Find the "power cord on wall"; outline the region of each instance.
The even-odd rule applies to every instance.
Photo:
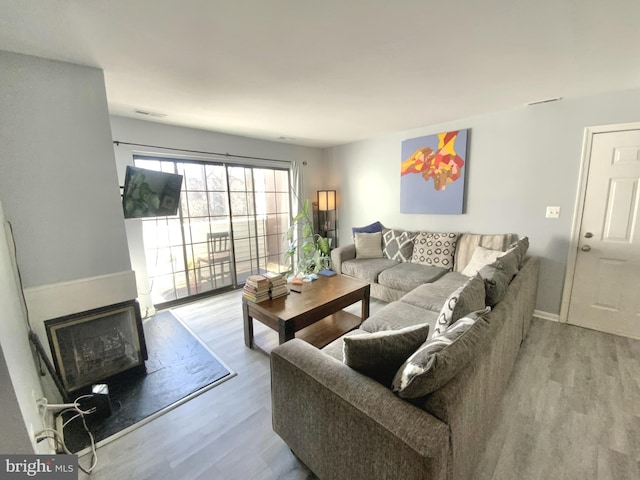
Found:
[[[12,249],[12,260],[18,280],[19,284],[19,288],[21,296],[23,309],[25,313],[25,317],[27,325],[29,332],[33,332],[31,324],[29,312],[24,292],[24,288],[22,276],[18,263],[17,258],[17,246],[15,240],[14,234],[13,227],[10,221],[6,220],[6,224],[8,225],[9,229],[9,236],[8,240],[10,241]]]

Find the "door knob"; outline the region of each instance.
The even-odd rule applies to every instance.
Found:
[[[587,252],[591,250],[591,247],[588,245],[583,245],[581,248],[582,251]]]
[[[593,233],[589,232],[586,232],[584,235],[585,238],[591,238],[593,237]]]

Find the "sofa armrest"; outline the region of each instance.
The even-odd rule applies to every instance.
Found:
[[[298,457],[320,478],[345,479],[396,478],[409,479],[446,479],[449,450],[449,427],[423,410],[399,398],[387,388],[299,339],[294,339],[275,348],[271,354],[271,384],[273,427]]]
[[[355,243],[336,248],[331,251],[331,255],[332,269],[338,273],[342,273],[341,266],[342,262],[356,258]]]

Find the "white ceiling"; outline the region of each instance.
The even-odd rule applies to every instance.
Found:
[[[103,68],[111,114],[143,118],[133,113],[136,109],[167,114],[162,122],[272,140],[290,136],[288,143],[323,147],[480,114],[523,107],[524,103],[558,96],[566,98],[640,87],[640,0],[496,0],[400,1],[383,0],[0,0],[0,49]]]

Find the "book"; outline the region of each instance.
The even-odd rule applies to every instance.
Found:
[[[328,269],[323,269],[318,272],[318,275],[320,275],[328,277],[336,275],[336,272]]]

